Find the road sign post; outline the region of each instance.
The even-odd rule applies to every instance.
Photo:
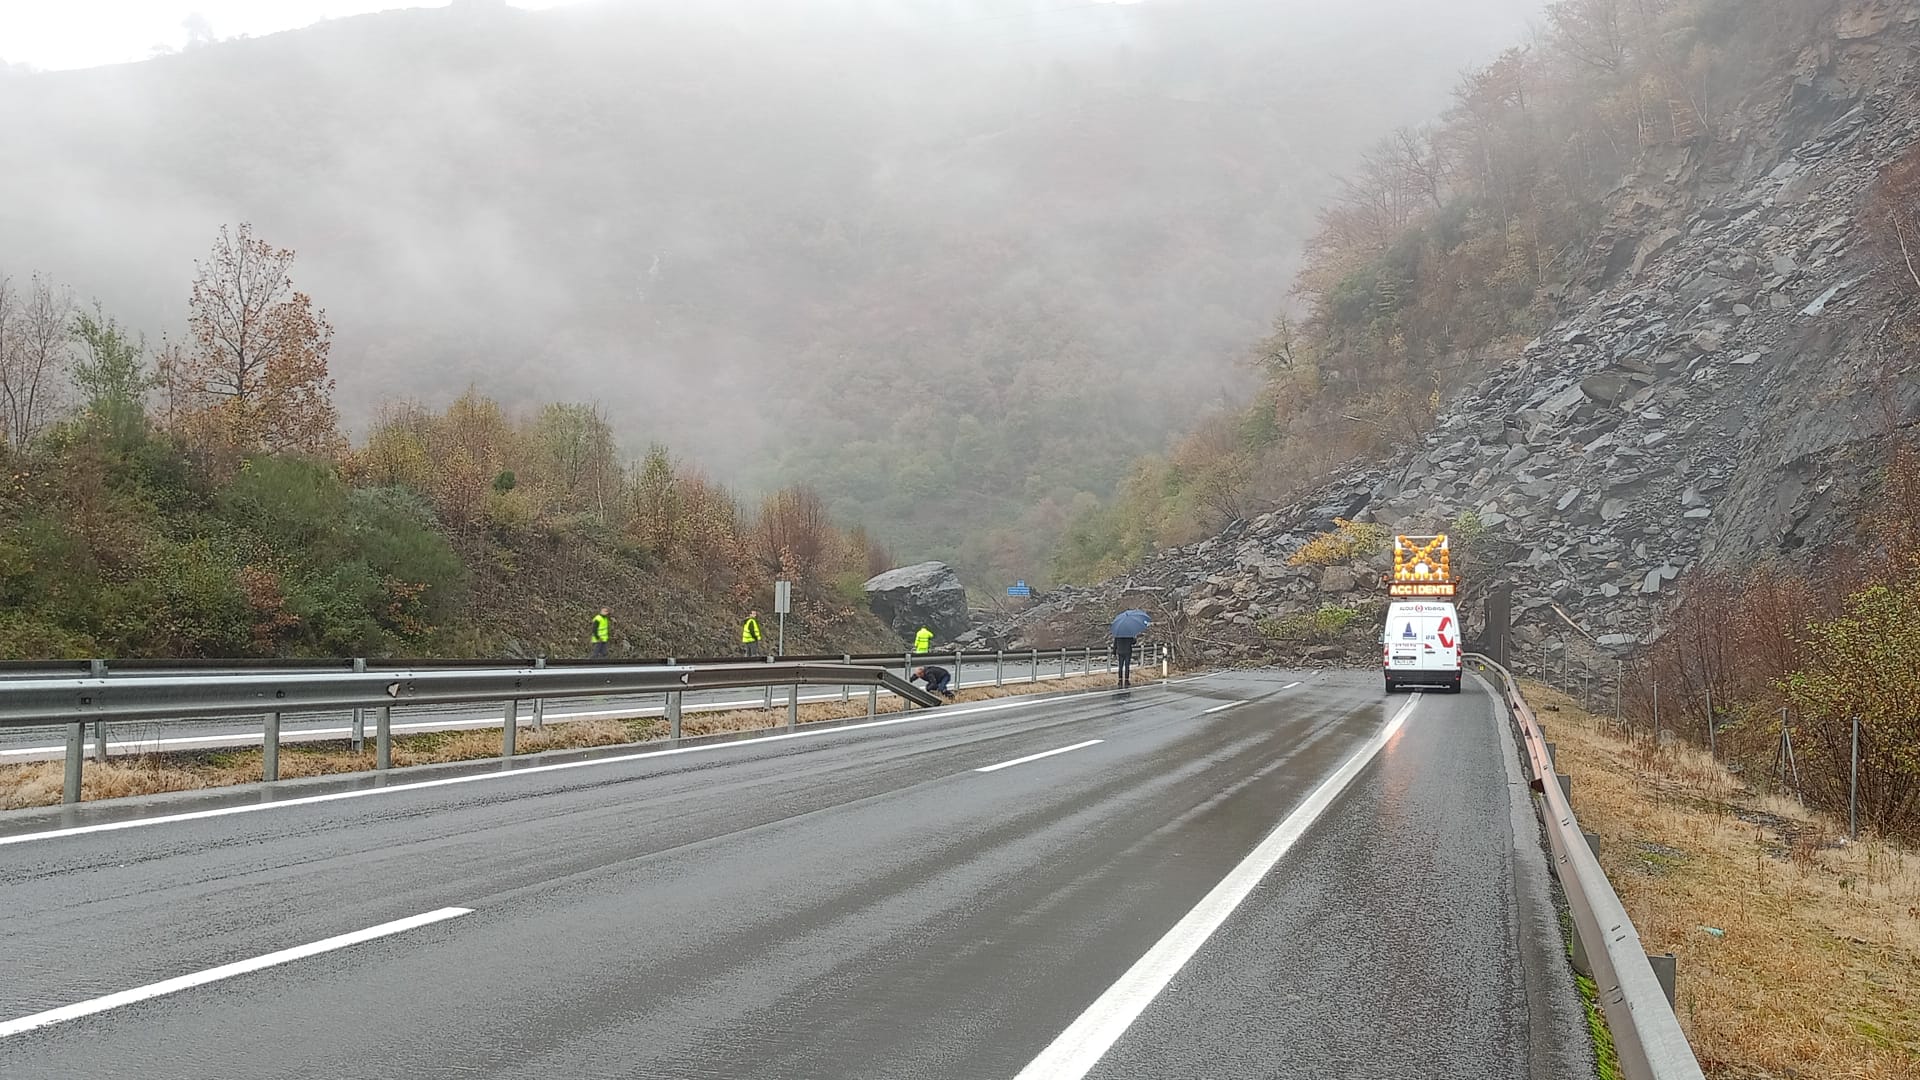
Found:
[[[784,655],[784,619],[791,609],[791,581],[782,579],[775,582],[775,610],[778,617],[778,633],[776,647],[776,655]]]

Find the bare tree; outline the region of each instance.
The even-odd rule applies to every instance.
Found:
[[[199,265],[191,296],[191,344],[183,357],[169,358],[168,387],[186,397],[178,405],[190,433],[207,446],[249,450],[325,452],[335,449],[339,439],[327,359],[333,330],[310,297],[294,289],[289,272],[295,253],[253,238],[251,226],[243,223],[234,234],[223,226],[208,261]]]
[[[768,570],[792,574],[804,582],[810,581],[821,566],[836,536],[824,501],[814,489],[802,484],[781,489],[767,496],[762,503],[759,524],[762,555]]]
[[[1920,148],[1915,148],[1887,167],[1876,184],[1863,212],[1864,224],[1888,266],[1913,284],[1916,293],[1920,295]]]
[[[1375,154],[1383,167],[1398,175],[1400,185],[1436,210],[1442,209],[1448,181],[1448,163],[1430,128],[1419,129],[1402,126],[1376,148]]]
[[[1550,39],[1556,49],[1579,64],[1610,74],[1618,73],[1626,64],[1628,56],[1628,33],[1623,21],[1624,0],[1560,0],[1547,7],[1547,17],[1553,32]]]
[[[0,428],[9,446],[16,450],[24,448],[42,432],[63,404],[68,353],[71,342],[69,324],[73,309],[71,295],[35,274],[25,295],[16,292],[8,278],[0,277]]]

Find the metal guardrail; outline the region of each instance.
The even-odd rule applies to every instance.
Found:
[[[281,715],[294,712],[353,710],[356,750],[366,710],[377,716],[377,770],[391,768],[391,713],[398,707],[504,702],[502,757],[513,757],[522,701],[531,701],[533,726],[540,729],[546,699],[661,694],[672,740],[679,740],[685,692],[765,687],[765,707],[772,709],[774,687],[788,687],[786,728],[796,727],[800,685],[842,686],[842,701],[856,685],[868,688],[868,716],[874,715],[882,688],[920,707],[938,706],[942,699],[908,681],[913,666],[950,663],[956,685],[968,662],[993,665],[995,685],[1006,685],[1006,663],[1028,663],[1027,681],[1039,682],[1042,663],[1059,663],[1059,677],[1106,668],[1106,650],[1089,647],[1074,649],[785,658],[729,658],[709,661],[624,664],[602,661],[478,667],[467,661],[387,671],[365,661],[320,661],[297,667],[236,669],[231,661],[109,663],[102,661],[75,662],[70,674],[16,665],[9,677],[0,677],[0,727],[67,726],[65,802],[79,802],[86,724],[96,724],[96,749],[105,752],[104,724],[243,716],[263,717],[263,781],[277,781]]]
[[[1003,651],[950,649],[924,654],[905,652],[858,654],[802,654],[757,656],[621,658],[614,660],[579,658],[527,658],[519,657],[428,659],[307,658],[257,658],[0,660],[0,684],[15,679],[67,676],[116,677],[137,674],[261,674],[275,672],[350,671],[412,672],[416,671],[540,667],[551,668],[627,666],[707,666],[746,663],[791,662],[830,662],[870,664],[937,660],[982,663],[1002,657],[1016,661],[1032,654],[1051,662],[1067,654],[1076,658],[1103,653],[1103,647]]]
[[[21,680],[0,688],[0,725],[17,726],[143,721],[183,716],[210,717],[327,710],[657,693],[767,686],[876,684],[924,708],[938,705],[941,700],[882,668],[858,665],[735,663],[723,666],[601,666],[597,668],[530,668],[459,671],[277,673],[205,676],[167,675]]]
[[[1485,656],[1475,655],[1474,660],[1500,677],[1516,726],[1522,735],[1533,775],[1531,787],[1542,795],[1541,815],[1554,859],[1554,869],[1565,894],[1574,929],[1576,961],[1590,970],[1613,1039],[1622,1075],[1629,1080],[1702,1080],[1703,1073],[1673,1011],[1670,987],[1663,984],[1636,931],[1580,826],[1569,801],[1570,783],[1557,771],[1544,733],[1509,671]],[[1656,958],[1670,966],[1670,957]]]

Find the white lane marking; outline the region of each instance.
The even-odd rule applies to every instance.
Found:
[[[1104,743],[1102,739],[1092,739],[1083,742],[1042,752],[984,767],[976,768],[976,772],[989,773]]]
[[[1222,712],[1251,703],[1246,701],[1232,701],[1203,711],[1202,715],[1209,715]],[[1293,689],[1303,684],[1299,682],[1293,682],[1279,688],[1278,692]]]
[[[1416,693],[1405,706],[1302,802],[1265,839],[1015,1078],[1019,1080],[1079,1080],[1090,1072],[1111,1047],[1364,768],[1401,729],[1421,697]]]
[[[239,961],[0,1023],[0,1040],[67,1021],[313,956],[470,914],[472,908],[448,907],[303,945]]]
[[[264,733],[236,732],[222,735],[162,738],[108,743],[109,753],[155,753],[167,748],[243,746],[264,743]],[[630,708],[544,714],[546,722],[558,723],[603,719],[634,719],[664,716],[663,706],[637,706]],[[392,724],[393,733],[484,729],[503,726],[500,719],[467,718]],[[352,736],[352,727],[331,728],[289,728],[282,733],[283,743]],[[733,701],[690,703],[684,709],[685,714],[762,708],[764,698]],[[65,757],[66,745],[0,749],[0,759],[19,757],[44,759]],[[838,693],[804,695],[799,699],[802,704],[840,700]],[[991,679],[956,683],[958,689],[977,688],[996,684]],[[1056,674],[1039,676],[1040,681],[1057,681],[1064,677]],[[83,750],[91,754],[94,744],[90,739],[83,744]],[[522,725],[531,724],[530,715],[522,714]],[[177,721],[143,721],[138,724],[173,723]],[[1029,683],[1024,675],[1008,682]],[[784,698],[776,698],[776,707],[784,706]]]
[[[684,754],[754,747],[763,744],[885,727],[941,717],[967,715],[1035,705],[1048,705],[1089,697],[1110,695],[1110,689],[1078,692],[1045,699],[1019,698],[974,706],[936,708],[888,719],[826,727],[734,741],[640,752],[581,761],[557,763],[498,772],[488,772],[372,788],[349,790],[263,803],[251,803],[149,818],[140,818],[0,837],[0,847],[28,842],[316,804],[598,766]]]

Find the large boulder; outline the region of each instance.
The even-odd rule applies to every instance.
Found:
[[[921,626],[932,628],[939,642],[951,642],[973,629],[965,589],[952,569],[944,563],[929,562],[891,570],[869,579],[863,586],[871,610],[888,624],[903,640],[911,641]]]

